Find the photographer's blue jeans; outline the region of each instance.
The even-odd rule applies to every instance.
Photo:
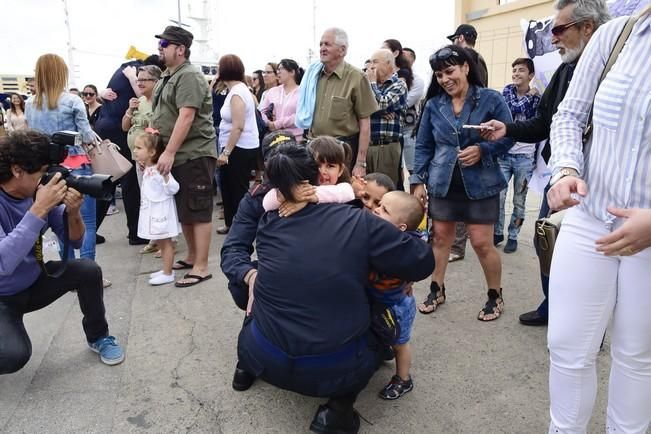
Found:
[[[508,229],[508,239],[517,240],[521,228],[525,217],[525,205],[528,188],[528,184],[533,172],[534,164],[534,154],[504,154],[497,159],[507,184],[513,177],[513,210]],[[500,207],[499,218],[494,228],[494,235],[504,235],[505,205],[508,187],[500,192]]]
[[[85,232],[81,248],[79,250],[79,257],[95,260],[96,252],[96,199],[88,195],[84,195],[80,211],[85,227]],[[90,165],[84,165],[79,168],[71,171],[73,175],[93,175]],[[70,248],[68,254],[69,259],[75,259],[74,249]],[[63,256],[63,240],[59,239],[60,247],[60,255]]]

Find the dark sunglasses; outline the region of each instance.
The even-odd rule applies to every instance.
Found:
[[[140,79],[136,79],[137,83],[141,83],[149,81],[156,82],[157,80],[158,79],[150,78],[142,78]]]
[[[165,39],[161,38],[160,40],[159,38],[159,46],[162,48],[166,48],[170,45],[177,45],[175,46],[181,45],[181,44]]]
[[[91,97],[96,95],[95,93],[89,92],[82,92],[82,95],[85,97]]]
[[[575,21],[573,21],[566,24],[554,26],[551,30],[552,35],[557,36],[558,36],[562,35],[565,31],[582,22],[579,20]]]
[[[460,56],[457,52],[447,47],[445,47],[432,54],[429,59],[430,66],[434,71],[437,61],[441,61],[445,62],[453,56]]]

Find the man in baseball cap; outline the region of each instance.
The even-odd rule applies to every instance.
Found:
[[[447,36],[447,37],[453,44],[462,45],[457,43],[457,39],[463,37],[466,43],[472,47],[474,46],[478,35],[476,29],[472,25],[466,24],[459,25],[454,34]]]
[[[193,34],[190,32],[180,27],[176,26],[167,26],[165,30],[162,34],[155,35],[156,38],[167,41],[174,44],[182,45],[189,49],[192,44],[193,40]]]

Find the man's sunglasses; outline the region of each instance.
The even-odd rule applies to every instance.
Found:
[[[89,92],[82,92],[82,96],[87,97],[91,97],[96,95],[95,93]]]
[[[435,64],[439,61],[445,62],[453,56],[459,56],[459,53],[447,47],[444,47],[436,52],[430,56],[429,60],[430,66],[434,71],[435,67]]]
[[[160,40],[159,38],[159,46],[162,48],[166,48],[170,45],[174,45],[178,46],[181,45],[181,44],[171,41],[170,40],[161,38]]]
[[[151,78],[141,78],[136,80],[137,83],[143,83],[148,81],[155,82],[159,80],[152,78]]]
[[[560,36],[561,35],[567,30],[573,26],[577,25],[578,24],[582,22],[578,19],[577,21],[573,21],[562,25],[558,25],[552,28],[551,31],[552,35],[556,36]]]

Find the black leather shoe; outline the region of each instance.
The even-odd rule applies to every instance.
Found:
[[[544,326],[548,324],[548,318],[540,315],[538,311],[534,310],[523,314],[519,316],[519,320],[523,325],[534,326]]]
[[[517,249],[518,245],[517,240],[508,239],[508,240],[503,250],[504,250],[505,253],[514,253]]]
[[[101,244],[105,243],[106,240],[105,237],[102,236],[98,234],[96,234],[96,244]]]
[[[500,244],[504,239],[504,236],[502,235],[495,235],[494,233],[494,246],[496,246]]]
[[[144,245],[149,243],[149,241],[148,240],[137,237],[135,238],[130,238],[128,242],[129,242],[129,245]]]
[[[360,425],[360,418],[358,413],[354,409],[350,415],[346,415],[341,412],[332,409],[326,405],[321,405],[318,410],[310,426],[311,431],[322,434],[354,434],[358,433]]]
[[[255,380],[255,376],[254,376],[241,368],[239,362],[236,366],[235,372],[233,377],[232,386],[234,390],[239,391],[246,391],[251,387]]]

